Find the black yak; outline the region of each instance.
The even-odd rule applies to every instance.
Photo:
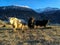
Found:
[[[29,17],[28,24],[29,29],[30,28],[34,28],[34,18],[32,16],[30,19]]]
[[[48,22],[48,20],[35,20],[35,25],[38,26],[42,26],[46,27],[46,26]]]

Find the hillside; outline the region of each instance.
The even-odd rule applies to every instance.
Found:
[[[49,7],[42,9],[33,10],[33,9],[27,7],[17,6],[12,5],[10,6],[1,6],[0,9],[0,19],[3,20],[9,20],[5,17],[15,17],[21,19],[21,18],[25,20],[28,20],[30,16],[31,17],[35,17],[38,21],[39,18],[39,20],[43,19],[47,19],[50,20],[50,24],[60,24],[60,9],[58,8],[53,8]]]
[[[47,19],[51,20],[51,23],[56,24],[57,23],[58,24],[59,23],[60,25],[60,9],[59,8],[55,8],[47,7],[48,8],[40,9],[37,10],[39,14],[41,17],[41,19]]]
[[[1,6],[0,9],[0,19],[5,20],[6,19],[5,16],[10,17],[15,17],[19,18],[28,19],[28,17],[33,17],[31,16],[36,17],[38,17],[38,13],[33,10],[33,9],[25,7],[20,6],[16,6],[13,5],[9,6]]]
[[[30,29],[22,31],[23,30],[17,30],[17,32],[13,32],[13,29],[11,29],[7,28],[9,29],[5,28],[6,29],[0,28],[0,45],[60,45],[60,26],[47,26],[46,28],[42,28],[34,29]]]

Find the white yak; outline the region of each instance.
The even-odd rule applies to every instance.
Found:
[[[15,29],[18,28],[23,29],[27,29],[28,27],[26,24],[25,26],[26,22],[26,21],[22,19],[20,19],[13,17],[9,17],[10,24],[12,24]]]

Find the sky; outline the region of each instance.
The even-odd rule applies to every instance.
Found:
[[[24,6],[32,8],[32,9],[36,9],[49,7],[60,8],[60,0],[0,0],[0,6],[6,6],[13,5]]]

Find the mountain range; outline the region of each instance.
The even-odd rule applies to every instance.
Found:
[[[33,16],[34,17],[38,17],[39,16],[37,12],[36,12],[32,9],[27,7],[17,6],[1,6],[0,9],[0,19],[5,20],[7,16],[8,17],[13,17],[25,19],[29,19],[28,18]],[[4,17],[4,18],[3,19],[3,17]]]
[[[40,17],[41,15],[41,19],[44,18],[42,19],[47,19],[51,20],[51,23],[59,23],[60,25],[60,9],[59,8],[55,8],[47,7],[48,8],[41,9],[37,9],[36,12],[39,13]]]
[[[0,6],[0,19],[3,20],[7,20],[6,16],[7,17],[14,17],[27,20],[31,17],[37,18],[35,19],[38,20],[39,18],[39,20],[43,19],[47,19],[51,21],[50,23],[59,23],[60,25],[60,9],[58,8],[53,8],[49,7],[42,9],[38,9],[34,10],[30,8],[26,7],[18,6],[11,5],[13,6]]]

